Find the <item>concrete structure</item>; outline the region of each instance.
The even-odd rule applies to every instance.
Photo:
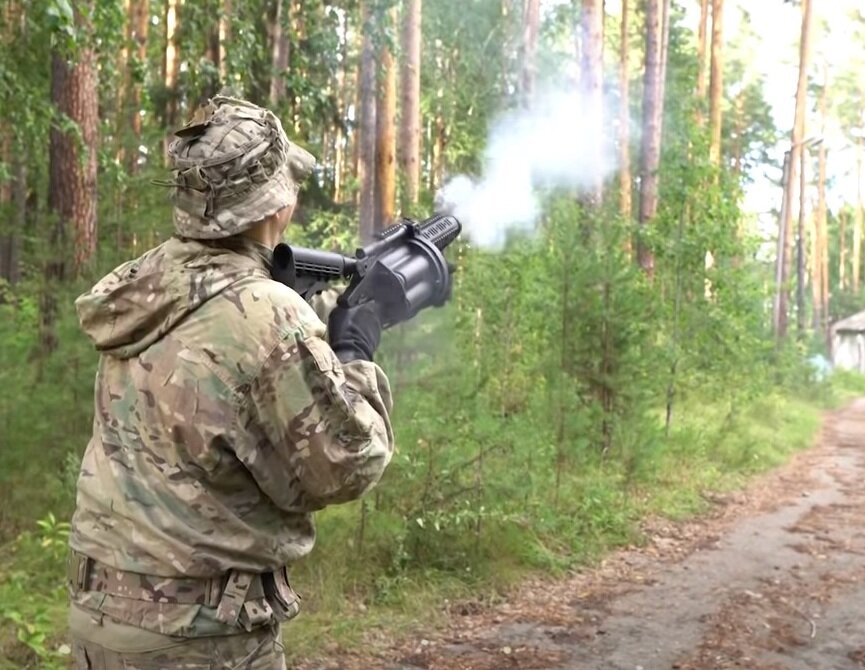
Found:
[[[852,370],[865,374],[865,310],[834,323],[831,328],[832,338],[832,361],[834,366],[843,369]]]

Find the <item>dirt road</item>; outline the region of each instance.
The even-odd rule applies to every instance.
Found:
[[[731,668],[762,670],[856,670],[865,668],[865,403],[863,399],[827,418],[820,444],[737,495],[718,499],[713,516],[687,524],[656,523],[647,529],[651,539],[647,547],[616,553],[595,570],[561,582],[538,581],[527,584],[504,603],[491,607],[464,602],[453,606],[448,628],[400,643],[375,659],[344,658],[331,667],[360,667],[393,670],[497,670],[501,669],[616,670],[701,670]]]

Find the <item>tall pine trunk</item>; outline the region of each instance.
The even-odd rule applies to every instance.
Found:
[[[219,21],[218,29],[219,57],[219,76],[221,84],[224,85],[228,80],[228,45],[231,39],[231,30],[233,11],[232,0],[223,0]]]
[[[698,30],[697,55],[697,63],[698,69],[696,89],[696,95],[698,99],[697,110],[697,121],[701,126],[704,121],[704,109],[703,107],[706,96],[707,88],[707,74],[709,61],[707,58],[707,46],[709,15],[709,0],[701,0],[700,9],[700,14]]]
[[[523,0],[523,25],[522,54],[519,85],[519,91],[521,102],[525,107],[529,107],[533,98],[536,80],[536,55],[540,15],[540,0]]]
[[[862,259],[861,255],[862,237],[863,215],[862,172],[863,154],[863,142],[860,137],[857,141],[856,171],[857,177],[857,194],[853,220],[852,266],[851,279],[851,289],[854,294],[858,294],[860,289],[861,275],[861,265]]]
[[[125,165],[128,146],[126,139],[126,126],[127,118],[126,109],[130,103],[132,81],[131,54],[134,25],[132,0],[123,0],[123,6],[124,38],[116,59],[115,104],[113,123],[114,127],[112,131],[116,162],[120,165]]]
[[[75,124],[75,129],[52,128],[50,138],[50,164],[49,205],[56,218],[57,238],[69,239],[67,231],[71,231],[73,271],[77,274],[90,262],[96,251],[96,228],[98,131],[99,127],[96,54],[90,45],[82,45],[70,60],[56,49],[52,54],[52,102],[57,110]],[[65,278],[62,272],[58,278]]]
[[[19,224],[24,211],[23,204],[16,196],[25,186],[22,182],[25,178],[23,170],[24,163],[16,145],[14,129],[11,124],[3,124],[0,128],[0,164],[12,167],[11,179],[7,181],[0,181],[0,278],[12,284],[16,284],[20,277],[20,238],[23,226]],[[24,10],[18,1],[9,1],[3,10],[1,38],[5,49],[13,49],[20,34],[26,27]],[[0,302],[4,298],[0,294]]]
[[[656,214],[658,205],[658,174],[661,152],[661,123],[663,108],[661,81],[664,75],[662,71],[662,38],[663,34],[661,10],[661,0],[647,0],[645,10],[646,42],[643,102],[643,115],[640,164],[640,189],[639,222],[642,227],[648,226]],[[642,239],[638,247],[638,264],[650,279],[654,274],[654,255]]]
[[[712,33],[711,50],[709,115],[710,119],[710,161],[716,165],[720,165],[721,155],[722,110],[723,90],[723,0],[712,0]]]
[[[371,0],[367,0],[363,6],[363,28],[362,47],[358,80],[359,91],[358,128],[358,143],[359,217],[359,229],[361,241],[365,243],[372,239],[376,230],[375,215],[376,120],[376,66],[372,32],[375,28],[375,17],[371,9]]]
[[[591,123],[603,126],[603,79],[604,5],[603,0],[583,0],[581,18],[582,39],[581,62],[581,84],[586,97],[588,107],[587,112]],[[594,171],[591,184],[588,186],[586,202],[591,205],[596,206],[600,204],[603,196],[603,183],[601,171]],[[593,145],[590,150],[595,155],[602,156],[604,139],[598,131],[592,135]]]
[[[619,89],[620,93],[619,122],[619,184],[620,193],[619,204],[620,213],[624,219],[629,220],[632,214],[631,154],[630,149],[630,100],[629,63],[628,55],[629,51],[629,0],[622,0],[621,28],[619,46]]]
[[[288,37],[283,27],[284,0],[276,0],[270,27],[271,75],[269,94],[270,106],[275,108],[285,95],[285,72],[288,66],[289,46]]]
[[[168,132],[173,131],[178,124],[179,116],[179,93],[178,84],[180,69],[180,58],[178,33],[179,11],[182,0],[167,0],[165,12],[165,48],[163,64],[163,71],[165,94],[164,120]],[[167,162],[169,138],[167,135],[164,139],[164,154]]]
[[[817,265],[819,269],[820,288],[819,293],[819,320],[815,325],[826,337],[828,342],[829,306],[829,273],[828,222],[826,192],[827,164],[827,151],[825,142],[821,142],[818,151],[818,176],[817,180],[818,198],[816,221],[817,235],[819,242]],[[824,63],[824,81],[821,93],[819,107],[821,118],[821,136],[825,137],[827,116],[828,78],[827,68]]]
[[[802,0],[802,22],[801,26],[799,76],[797,85],[794,124],[792,132],[789,167],[784,196],[787,206],[783,208],[784,216],[781,227],[783,238],[783,260],[778,289],[778,313],[776,319],[776,334],[778,338],[786,338],[788,329],[788,299],[793,253],[792,215],[795,189],[798,182],[799,168],[802,163],[807,98],[808,72],[810,56],[810,39],[812,23],[811,0]]]
[[[804,145],[801,152],[798,219],[796,252],[797,272],[796,297],[797,329],[800,338],[804,337],[806,326],[805,302],[806,262],[805,253],[807,218],[807,166],[805,149]]]
[[[51,59],[51,99],[58,114],[67,118],[74,124],[74,128],[66,128],[55,125],[50,131],[49,160],[49,205],[53,218],[49,252],[44,271],[46,283],[40,302],[40,340],[43,353],[48,354],[56,348],[57,342],[54,326],[58,314],[53,282],[68,279],[67,250],[71,241],[73,274],[78,274],[90,263],[96,251],[96,225],[98,126],[98,99],[97,60],[92,45],[92,28],[88,22],[92,7],[80,3],[75,6],[75,20],[80,39],[74,53],[67,54],[54,47]]]
[[[399,151],[400,168],[404,178],[406,204],[413,205],[417,204],[419,195],[420,173],[421,118],[420,109],[421,36],[422,0],[407,0],[404,10],[402,33],[401,109]]]
[[[379,231],[390,225],[395,218],[396,170],[395,154],[396,150],[395,120],[396,112],[396,69],[392,52],[387,44],[380,48],[379,69],[379,87],[376,105],[376,186],[375,229]],[[391,22],[396,23],[396,12],[393,8],[389,13]]]
[[[828,322],[828,261],[826,185],[827,156],[825,147],[821,144],[818,150],[817,199],[817,207],[814,218],[815,246],[815,256],[812,261],[815,269],[813,280],[815,285],[814,320],[814,327],[818,332],[822,332]]]
[[[0,181],[0,278],[14,284],[17,279],[17,260],[13,251],[17,245],[17,232],[14,228],[11,214],[12,206],[12,185],[11,181]],[[8,128],[0,128],[0,164],[7,166],[12,162],[12,134]],[[0,303],[4,298],[0,293]]]
[[[348,25],[347,18],[343,18],[340,34],[340,44],[341,62],[338,68],[336,77],[337,83],[337,122],[335,130],[334,149],[334,167],[333,200],[338,203],[343,200],[343,190],[345,166],[345,156],[348,149],[348,145],[346,129],[346,110],[349,98],[348,49]]]
[[[843,208],[838,211],[839,227],[839,231],[838,235],[839,241],[839,254],[838,275],[839,279],[838,284],[840,290],[843,291],[848,288],[847,265],[847,211]]]
[[[130,126],[130,146],[126,153],[127,167],[128,171],[133,174],[138,171],[139,163],[139,148],[141,144],[142,124],[141,110],[143,82],[133,77],[131,84],[130,95],[130,101],[128,110]],[[132,41],[134,45],[135,61],[135,69],[140,73],[145,72],[147,63],[147,44],[150,20],[149,0],[133,0],[131,21],[132,25]]]

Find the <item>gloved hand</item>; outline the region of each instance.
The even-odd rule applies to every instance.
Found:
[[[340,361],[344,363],[358,359],[372,361],[373,355],[379,344],[381,332],[381,323],[375,306],[369,302],[355,307],[348,307],[338,306],[331,312],[328,323],[328,331],[329,343]]]

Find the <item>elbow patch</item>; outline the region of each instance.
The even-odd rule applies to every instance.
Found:
[[[308,435],[318,432],[323,432],[347,446],[369,439],[373,430],[368,417],[361,416],[366,406],[361,396],[348,385],[340,364],[333,351],[323,340],[317,338],[299,341],[299,347],[306,361],[304,366],[307,383],[312,399],[318,410],[312,413],[324,424],[318,426],[306,425],[302,431]]]

